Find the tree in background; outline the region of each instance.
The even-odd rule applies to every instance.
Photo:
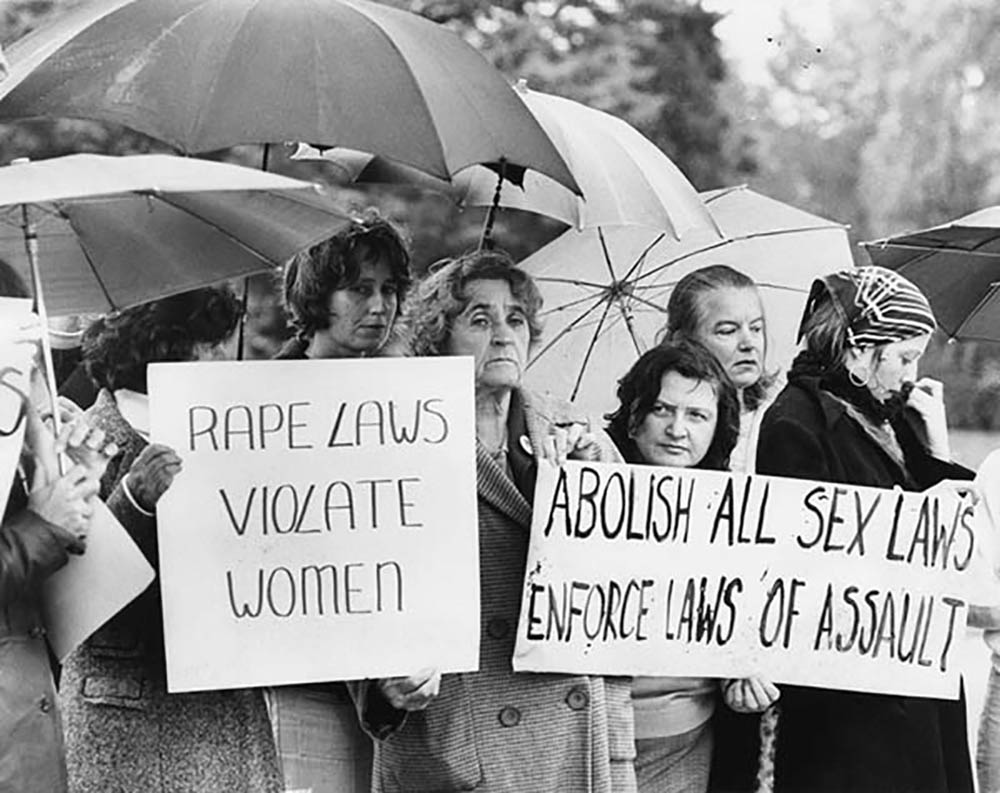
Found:
[[[718,97],[727,73],[713,29],[717,16],[704,10],[696,0],[448,0],[383,0],[454,28],[513,82],[524,77],[532,88],[565,96],[626,119],[664,150],[700,189],[743,181],[750,171],[746,140],[733,134],[728,112]],[[374,204],[410,229],[418,271],[437,260],[476,246],[485,210],[460,211],[445,198],[402,187],[340,185],[338,197],[348,205]],[[134,132],[95,122],[60,120],[0,125],[0,163],[21,156],[41,158],[82,150],[118,154],[164,148],[160,144]],[[494,234],[495,241],[520,259],[543,245],[565,229],[559,222],[505,209],[499,213]],[[6,44],[83,0],[8,0],[0,20],[0,44]],[[279,322],[271,278],[254,281],[253,308],[258,314],[250,341],[252,351],[264,356],[273,348]],[[269,157],[269,168],[289,175],[328,181],[332,176],[322,164],[291,162],[280,146]],[[259,166],[261,147],[241,147],[211,156]]]

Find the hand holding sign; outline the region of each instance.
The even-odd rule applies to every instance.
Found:
[[[396,710],[415,711],[424,710],[439,693],[441,675],[439,671],[430,669],[425,669],[412,676],[386,678],[378,681],[378,687],[385,698]]]
[[[943,394],[943,385],[939,381],[925,377],[915,382],[908,395],[906,405],[917,414],[923,425],[914,427],[930,455],[942,460],[950,460],[951,456]]]
[[[726,681],[723,687],[723,696],[728,707],[736,712],[743,713],[757,713],[762,712],[779,700],[780,691],[771,681],[759,676],[751,676],[743,679],[731,679]]]
[[[173,449],[165,445],[156,443],[147,445],[133,463],[125,479],[129,491],[137,501],[138,506],[147,511],[152,512],[160,498],[167,490],[182,467],[182,460]]]
[[[84,465],[76,464],[65,475],[52,479],[42,466],[36,466],[28,503],[30,509],[49,522],[59,526],[75,534],[82,542],[86,539],[93,510],[92,499],[98,494],[99,482]],[[82,548],[71,548],[73,552],[82,553]]]
[[[568,459],[591,461],[599,459],[600,451],[594,435],[590,430],[589,425],[578,422],[563,423],[554,425],[549,435],[543,440],[542,457],[556,466],[560,466]]]

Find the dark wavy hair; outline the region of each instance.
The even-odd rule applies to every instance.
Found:
[[[540,340],[542,331],[539,315],[542,305],[542,297],[532,277],[517,265],[507,252],[497,249],[475,251],[444,262],[420,283],[407,315],[410,327],[413,352],[418,355],[436,356],[445,354],[454,321],[468,306],[469,300],[465,290],[469,283],[479,280],[501,280],[507,282],[512,294],[524,307],[532,346]]]
[[[740,423],[740,406],[736,389],[716,357],[703,345],[691,339],[681,339],[666,342],[646,352],[619,381],[617,392],[619,407],[612,413],[606,414],[607,430],[628,463],[644,463],[632,436],[651,411],[660,393],[663,376],[672,371],[684,377],[711,385],[717,397],[717,422],[711,443],[704,457],[693,467],[714,470],[728,470],[731,453],[739,437]]]
[[[663,333],[665,340],[674,340],[680,338],[697,338],[697,330],[704,317],[703,300],[710,291],[727,288],[751,290],[758,294],[757,283],[745,274],[727,265],[716,264],[706,266],[693,271],[681,278],[673,289],[667,305],[668,321]],[[776,379],[776,372],[763,372],[757,382],[743,390],[743,401],[746,409],[753,410],[766,400]],[[765,334],[764,356],[766,361],[767,346]]]
[[[157,301],[110,314],[97,320],[88,327],[82,338],[83,361],[86,371],[98,386],[112,390],[124,388],[143,393],[147,391],[146,370],[148,363],[190,361],[198,344],[220,344],[234,334],[242,314],[240,302],[228,286],[205,288],[182,293]]]
[[[362,263],[370,261],[385,261],[397,285],[397,318],[412,283],[411,258],[407,243],[398,229],[373,208],[367,210],[341,231],[294,257],[285,267],[283,277],[283,300],[299,339],[309,339],[315,332],[329,328],[329,298],[334,291],[348,287],[359,279]]]

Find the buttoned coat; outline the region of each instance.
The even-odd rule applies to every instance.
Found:
[[[61,527],[50,523],[26,508],[27,500],[20,480],[17,476],[0,530],[0,790],[21,793],[60,793],[66,790],[66,772],[62,732],[40,608],[40,587],[44,580],[67,562],[69,549],[80,550],[76,537]]]
[[[372,789],[377,793],[475,790],[484,793],[604,793],[635,790],[633,719],[629,679],[579,675],[515,673],[511,666],[523,589],[531,519],[531,505],[497,461],[477,442],[477,472],[481,602],[480,659],[478,672],[443,675],[439,694],[425,710],[403,714],[388,707],[372,680],[352,686],[363,725],[376,739]],[[570,404],[521,392],[511,401],[523,404],[527,438],[512,436],[509,443],[524,444],[537,456],[552,424],[582,419]],[[602,460],[620,460],[609,438],[599,432]]]
[[[972,790],[963,701],[950,701],[782,685],[774,790],[780,793],[966,793]],[[924,489],[945,478],[970,479],[971,472],[959,465],[935,459],[925,452],[904,420],[892,422],[905,460],[905,467],[853,417],[844,402],[822,389],[817,377],[798,377],[794,381],[790,381],[764,415],[757,450],[757,471],[766,474],[885,488]]]
[[[273,736],[261,689],[241,689],[168,695],[166,689],[159,588],[155,582],[144,593],[102,627],[66,660],[60,690],[64,716],[71,793],[275,793],[282,789]],[[155,519],[135,509],[119,484],[146,443],[122,418],[109,391],[102,391],[88,414],[122,450],[110,463],[102,483],[101,495],[154,567],[158,567]]]

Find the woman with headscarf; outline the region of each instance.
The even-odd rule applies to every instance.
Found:
[[[604,432],[589,433],[587,420],[568,403],[531,393],[521,384],[530,349],[539,339],[541,297],[531,277],[504,252],[481,250],[446,263],[422,282],[411,313],[415,352],[424,355],[468,355],[474,359],[481,600],[480,664],[477,672],[441,675],[428,669],[411,676],[361,682],[354,689],[361,722],[376,741],[373,787],[375,793],[476,790],[485,793],[524,793],[528,791],[572,791],[576,793],[625,793],[634,789],[632,716],[628,680],[596,676],[513,672],[511,663],[525,575],[535,474],[541,457],[561,461],[568,456],[613,461],[618,457]]]
[[[73,793],[276,793],[283,790],[265,699],[259,688],[175,694],[167,693],[159,583],[155,580],[146,591],[103,626],[66,660],[60,691],[65,717],[70,784]],[[175,450],[149,441],[149,410],[146,373],[150,362],[216,360],[231,357],[232,340],[242,312],[237,299],[228,286],[189,291],[107,316],[94,322],[84,334],[83,353],[89,376],[102,388],[88,414],[120,446],[121,452],[112,460],[102,481],[101,496],[154,568],[158,568],[156,505],[182,467]]]
[[[919,289],[897,273],[875,266],[831,274],[813,283],[799,333],[804,346],[789,371],[787,384],[763,417],[757,452],[758,473],[874,487],[923,490],[945,479],[971,479],[971,472],[951,461],[941,383],[917,376],[917,365],[936,325],[929,303]],[[814,793],[959,793],[972,790],[963,702],[782,685],[773,789]]]

